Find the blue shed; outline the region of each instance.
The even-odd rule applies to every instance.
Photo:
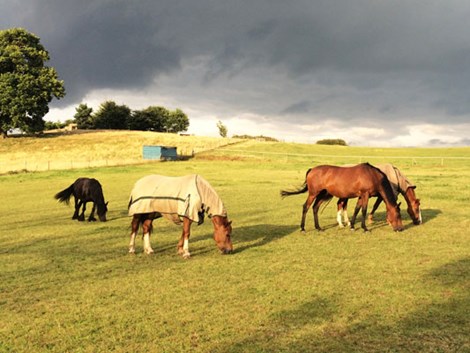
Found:
[[[143,159],[146,160],[176,160],[177,158],[177,147],[163,146],[158,146],[144,145],[143,148]]]

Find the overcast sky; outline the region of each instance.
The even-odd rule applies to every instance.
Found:
[[[287,141],[312,142],[326,138],[342,138],[350,144],[360,146],[470,146],[470,1],[398,0],[150,0],[0,0],[0,28],[22,27],[39,36],[51,57],[49,65],[54,67],[65,84],[67,97],[52,102],[46,120],[72,119],[77,105],[84,102],[95,109],[104,101],[111,100],[135,110],[154,105],[183,109],[190,119],[190,132],[198,135],[218,136],[216,124],[219,119],[227,126],[229,134],[267,135]]]

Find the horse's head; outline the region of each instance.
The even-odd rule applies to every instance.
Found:
[[[387,211],[387,220],[388,222],[392,227],[394,231],[403,231],[403,226],[400,211],[400,204],[402,203],[399,203],[394,206],[391,206]]]
[[[413,224],[418,225],[422,223],[422,220],[420,206],[420,199],[416,199],[411,202],[408,205],[407,211],[411,218],[413,222]]]
[[[405,199],[407,200],[408,208],[407,206],[407,211],[411,218],[413,222],[413,224],[418,225],[422,223],[422,220],[420,206],[420,200],[416,198],[414,191],[414,187],[409,187],[406,192],[405,195]]]
[[[107,208],[108,202],[104,203],[98,203],[97,212],[99,218],[101,222],[106,222],[106,214],[108,210]]]
[[[218,248],[222,254],[228,254],[232,253],[233,249],[232,240],[231,242],[232,225],[231,227],[232,222],[228,220],[228,217],[217,216],[213,216],[212,220],[214,227],[214,239]]]

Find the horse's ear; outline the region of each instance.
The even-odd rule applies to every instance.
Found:
[[[109,203],[109,201],[105,203],[105,205],[106,207]]]
[[[231,219],[229,222],[228,220],[228,225],[229,227],[232,223]]]
[[[400,201],[397,205],[398,209],[399,207],[400,209],[401,203]]]

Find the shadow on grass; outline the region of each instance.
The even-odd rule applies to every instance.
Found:
[[[275,240],[279,239],[292,233],[298,227],[292,226],[262,224],[252,226],[238,227],[233,229],[232,240],[234,248],[233,255],[240,253],[248,249],[263,246]],[[191,244],[193,246],[199,242],[213,239],[213,232],[209,232],[203,235],[195,236],[190,236],[190,251],[192,255],[200,255],[206,253],[215,251],[215,242],[206,246],[191,249]],[[158,247],[158,252],[165,252],[169,250],[176,251],[177,243],[181,232],[179,231],[174,243]],[[155,240],[154,243],[159,241]],[[249,244],[243,244],[249,242]]]
[[[470,318],[468,314],[470,306],[470,256],[432,270],[424,279],[426,283],[441,286],[440,293],[441,301],[423,306],[412,313],[406,318],[397,324],[403,335],[407,335],[409,339],[401,344],[406,343],[409,351],[432,352],[470,352],[470,341],[468,337],[470,326]]]
[[[379,313],[371,313],[360,321],[352,319],[353,323],[335,321],[335,316],[343,316],[339,311],[344,305],[340,302],[349,298],[317,298],[302,304],[296,309],[274,313],[257,329],[234,342],[225,342],[212,351],[226,353],[245,352],[397,352],[470,352],[468,333],[470,322],[468,311],[470,304],[470,258],[467,257],[432,270],[422,278],[421,286],[426,287],[437,288],[437,296],[428,288],[428,295],[436,299],[430,305],[428,300],[403,318],[391,323],[386,321]]]
[[[435,218],[442,213],[442,211],[438,209],[422,209],[421,211],[422,215],[423,223],[424,224],[429,221]]]
[[[299,227],[291,225],[286,226],[284,225],[258,224],[260,225],[247,226],[234,229],[232,240],[234,243],[234,248],[237,243],[251,242],[248,244],[237,246],[234,250],[234,254],[239,253],[251,248],[260,247],[278,239],[280,239],[294,232]]]
[[[259,352],[317,352],[318,346],[324,343],[318,340],[317,334],[305,334],[305,332],[312,332],[309,328],[316,327],[324,327],[330,321],[337,311],[337,307],[334,303],[332,298],[318,297],[302,304],[295,309],[282,311],[273,313],[268,317],[266,322],[261,322],[259,327],[255,331],[248,335],[243,339],[215,349],[214,352],[244,352],[242,353]]]

